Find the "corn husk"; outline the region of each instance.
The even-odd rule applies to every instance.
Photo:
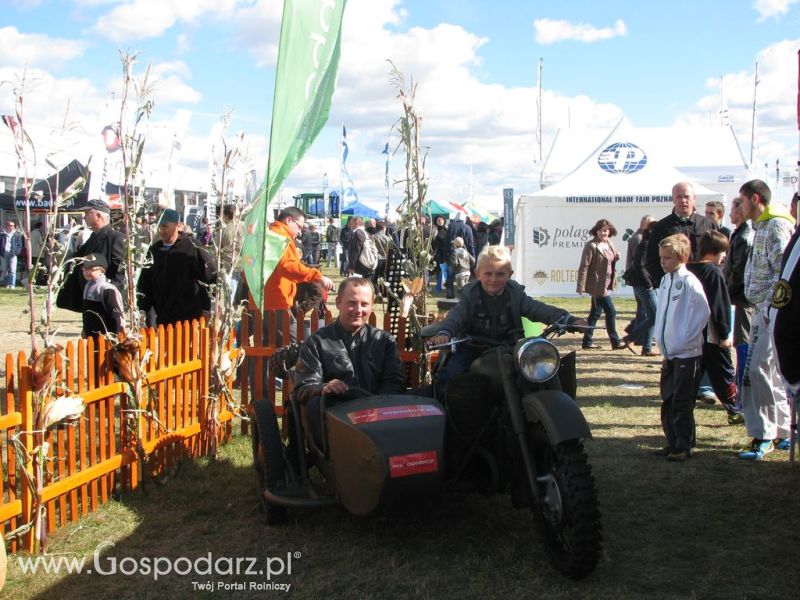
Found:
[[[44,417],[44,425],[45,429],[58,424],[74,421],[80,418],[84,411],[85,407],[82,397],[74,396],[61,396],[47,404]]]
[[[56,373],[55,365],[56,363],[56,357],[63,348],[61,345],[56,345],[47,347],[44,352],[35,351],[29,360],[29,364],[32,368],[32,378],[33,388],[35,392],[41,392],[53,383]]]
[[[141,366],[139,360],[139,354],[140,346],[137,340],[129,338],[118,344],[112,348],[112,356],[118,368],[120,376],[128,383],[133,383],[137,381],[141,378]]]

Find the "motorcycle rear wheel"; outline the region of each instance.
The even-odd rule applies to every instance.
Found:
[[[276,505],[267,501],[262,494],[265,488],[275,489],[284,487],[286,478],[286,466],[284,462],[283,445],[274,408],[269,400],[258,401],[255,413],[255,419],[251,437],[253,450],[254,466],[256,473],[256,490],[259,500],[259,510],[268,525],[277,525],[287,521],[287,511],[286,507]]]
[[[546,554],[553,565],[561,574],[574,579],[582,579],[594,571],[601,555],[601,517],[594,480],[582,443],[578,440],[571,440],[554,445],[541,441],[544,433],[542,429],[533,436],[537,470],[537,479],[541,484],[545,500],[543,504],[532,506],[535,519],[544,536]]]

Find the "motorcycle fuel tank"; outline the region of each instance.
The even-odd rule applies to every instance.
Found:
[[[442,406],[432,399],[407,395],[375,395],[367,398],[344,402],[328,409],[326,418],[329,450],[338,495],[345,509],[356,515],[367,515],[382,509],[392,512],[420,510],[440,502],[444,469],[444,442],[446,419]]]

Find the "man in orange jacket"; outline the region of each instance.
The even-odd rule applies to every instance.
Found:
[[[301,260],[299,253],[294,241],[302,230],[305,222],[305,214],[297,207],[285,207],[278,215],[276,221],[270,224],[270,231],[288,237],[289,242],[276,267],[265,284],[264,293],[264,310],[287,310],[293,306],[297,290],[297,284],[305,282],[320,282],[322,286],[329,290],[335,288],[332,280],[322,274],[320,270],[306,266]],[[296,322],[292,316],[291,335],[291,341],[296,341]],[[279,333],[277,343],[283,345],[281,338],[282,325],[280,317],[277,326]]]

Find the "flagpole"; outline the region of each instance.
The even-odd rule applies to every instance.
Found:
[[[344,164],[345,156],[344,158],[345,138],[345,125],[343,121],[341,125],[342,137],[340,143],[341,147],[340,152],[340,214],[341,216],[341,211],[344,207]]]
[[[759,84],[758,75],[758,64],[756,61],[755,66],[754,82],[753,103],[752,111],[751,132],[751,140],[750,163],[752,169],[754,159],[756,118],[757,100],[757,85]]]

